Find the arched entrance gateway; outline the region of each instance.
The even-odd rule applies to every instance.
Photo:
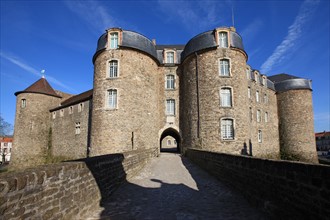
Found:
[[[181,151],[181,138],[179,132],[173,128],[166,128],[162,133],[160,139],[160,152],[167,152],[180,153]]]

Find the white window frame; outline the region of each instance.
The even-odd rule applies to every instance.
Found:
[[[75,125],[75,134],[77,135],[81,133],[81,131],[80,122],[76,122]]]
[[[166,74],[165,83],[165,88],[168,89],[172,90],[175,89],[175,76],[172,74],[168,74],[167,76]],[[171,78],[172,76],[172,80]]]
[[[251,87],[248,87],[248,98],[251,99]]]
[[[262,130],[258,130],[258,143],[262,143]]]
[[[64,115],[64,109],[60,109],[60,117],[63,117]]]
[[[106,103],[106,107],[109,109],[117,109],[118,107],[118,90],[116,89],[109,89],[107,90]]]
[[[27,105],[26,99],[21,99],[21,108],[26,108],[26,103]]]
[[[257,122],[261,122],[261,111],[259,110],[257,110]]]
[[[257,89],[256,94],[256,102],[259,102],[260,101],[259,96],[259,91]]]
[[[119,32],[110,32],[109,35],[109,48],[112,49],[117,49],[119,44]]]
[[[83,111],[83,107],[84,107],[83,103],[79,103],[78,106],[78,112],[79,112]]]
[[[234,129],[235,131],[234,124],[234,119],[230,118],[222,118],[220,121],[220,131],[221,139],[224,140],[234,140],[235,138],[235,134]]]
[[[264,117],[264,121],[267,123],[269,120],[268,116],[269,118],[269,116],[268,112],[265,112]]]
[[[56,117],[56,112],[55,110],[52,114],[52,118],[55,119]]]
[[[166,51],[165,54],[166,63],[170,64],[174,64],[175,62],[175,51],[171,50],[170,51]]]
[[[176,111],[175,106],[176,108],[175,103],[175,99],[167,99],[166,102],[166,115],[175,115],[175,109]]]
[[[224,48],[228,48],[229,43],[228,40],[228,32],[224,31],[220,31],[219,33],[218,31],[219,46],[219,47]]]
[[[267,79],[264,75],[263,78],[263,84],[267,89]]]
[[[231,87],[224,87],[220,88],[220,106],[223,107],[232,107],[233,105],[233,92]],[[228,99],[229,97],[229,101]]]
[[[230,59],[226,58],[221,58],[223,59],[219,59],[219,75],[222,77],[230,77],[231,75],[231,70]]]
[[[73,107],[71,106],[69,106],[69,114],[72,114],[73,112]]]
[[[255,82],[258,83],[259,81],[259,75],[256,71],[254,74],[255,78]]]
[[[113,59],[108,61],[108,70],[107,77],[111,79],[118,78],[119,76],[119,61],[115,59]],[[116,65],[113,65],[114,64]]]

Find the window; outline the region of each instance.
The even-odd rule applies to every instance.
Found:
[[[26,106],[26,99],[22,99],[21,102],[21,108],[25,108]]]
[[[75,125],[75,134],[80,134],[81,130],[80,129],[80,122],[76,122]]]
[[[174,63],[174,52],[166,52],[166,63]]]
[[[177,143],[175,139],[174,141],[174,145],[177,145]]]
[[[258,142],[261,143],[262,141],[262,131],[260,130],[258,130]]]
[[[246,72],[247,79],[251,79],[250,69],[247,69]]]
[[[220,96],[221,106],[224,107],[232,107],[232,95],[231,88],[222,88],[220,91]]]
[[[252,107],[249,108],[250,121],[254,120],[253,119],[253,116]]]
[[[116,60],[112,60],[110,61],[109,62],[109,78],[117,78],[118,76],[118,61]]]
[[[83,109],[83,103],[80,103],[78,106],[78,112],[81,112]]]
[[[259,110],[257,110],[257,122],[260,122],[261,120],[261,111]]]
[[[64,109],[61,109],[60,112],[60,117],[63,117],[64,115]]]
[[[268,121],[268,112],[265,112],[264,119],[267,124]]]
[[[233,120],[231,119],[222,119],[221,122],[221,136],[223,140],[232,140],[234,139],[234,135]]]
[[[166,78],[166,89],[174,89],[175,87],[175,80],[174,75],[167,75]]]
[[[229,64],[229,60],[227,59],[221,59],[220,62],[220,76],[228,76],[230,75]]]
[[[73,107],[71,105],[69,108],[69,114],[72,114],[73,112]]]
[[[227,48],[228,46],[228,36],[227,32],[219,32],[219,46],[223,48]]]
[[[259,91],[256,91],[256,102],[259,102]]]
[[[173,99],[168,99],[170,100],[166,100],[166,114],[169,115],[175,115],[175,100]]]
[[[56,117],[56,112],[54,111],[52,115],[52,118],[55,119]]]
[[[251,96],[251,89],[252,88],[248,87],[248,97],[250,100]]]
[[[264,94],[264,103],[268,103],[268,98],[267,94]]]
[[[114,33],[110,33],[110,49],[117,49],[118,47],[118,33],[116,32],[112,32]]]
[[[255,73],[254,77],[255,75],[255,79],[256,83],[260,82],[258,80],[259,77],[257,73]]]
[[[267,86],[267,80],[264,76],[263,78],[263,84],[266,88]]]
[[[171,140],[167,140],[167,145],[171,145]]]
[[[117,90],[113,89],[109,89],[111,90],[108,90],[108,99],[107,106],[112,109],[118,108],[117,107]]]

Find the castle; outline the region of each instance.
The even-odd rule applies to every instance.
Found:
[[[12,161],[14,166],[28,166],[43,163],[47,155],[67,157],[72,159],[114,153],[119,153],[139,149],[160,148],[162,141],[170,136],[175,140],[179,152],[184,153],[186,148],[197,148],[211,151],[235,154],[245,154],[265,158],[279,158],[280,154],[290,155],[302,161],[317,163],[317,157],[314,137],[311,81],[286,74],[281,74],[269,77],[252,68],[247,64],[248,56],[244,49],[242,39],[233,27],[222,27],[194,36],[186,45],[157,45],[155,40],[151,40],[138,33],[118,28],[110,28],[98,40],[96,52],[93,57],[94,71],[94,80],[93,89],[77,95],[71,95],[53,89],[44,77],[24,90],[15,93],[17,100]]]

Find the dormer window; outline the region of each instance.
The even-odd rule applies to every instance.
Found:
[[[117,49],[118,47],[118,32],[114,32],[110,33],[110,49]]]
[[[228,33],[226,32],[219,32],[219,47],[226,48],[228,47]]]
[[[166,63],[174,63],[174,52],[172,51],[168,52],[166,52]]]

